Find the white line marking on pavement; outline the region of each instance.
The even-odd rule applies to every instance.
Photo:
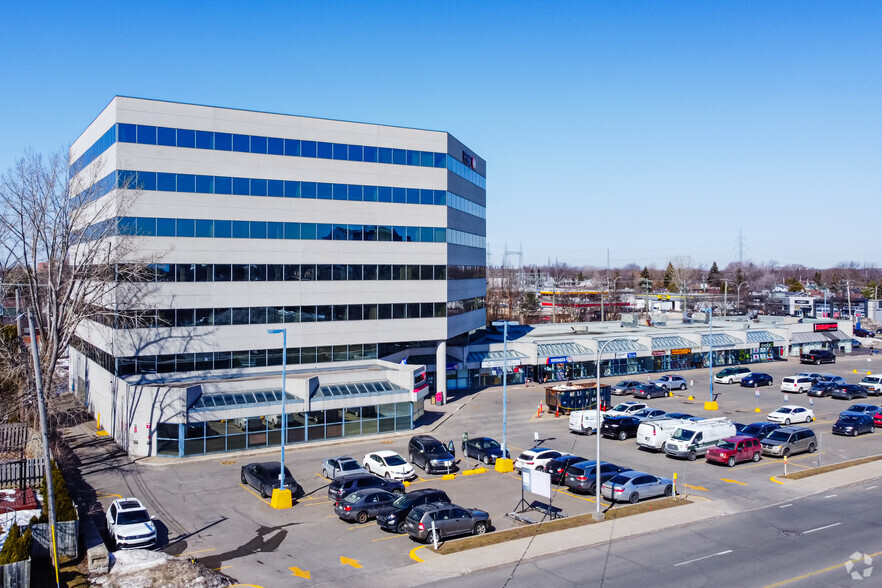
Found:
[[[813,533],[813,532],[822,530],[837,526],[841,524],[841,522],[837,522],[837,523],[832,524],[806,531],[801,534],[805,535],[803,534]]]
[[[830,494],[832,495],[828,495],[823,498],[830,498],[835,497],[838,495],[836,494]]]
[[[779,506],[779,508],[785,508],[790,507],[792,506],[792,502],[791,504],[787,504]]]
[[[874,486],[867,487],[866,490],[870,490],[875,489],[879,486],[874,485]]]
[[[675,567],[688,564],[707,559],[714,557],[728,554],[733,552],[733,549],[724,551],[694,559],[674,564],[674,568]]]

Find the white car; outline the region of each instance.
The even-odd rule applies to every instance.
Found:
[[[417,477],[412,465],[405,460],[396,452],[389,450],[382,450],[365,454],[363,466],[368,472],[390,479],[401,480],[405,480]]]
[[[156,528],[153,519],[140,501],[136,498],[116,499],[111,505],[106,514],[107,531],[113,545],[117,549],[129,549],[153,547],[156,543]]]
[[[604,418],[612,416],[629,416],[647,407],[645,403],[633,401],[620,403],[603,413]]]
[[[546,464],[551,460],[565,455],[569,455],[569,453],[555,450],[543,447],[533,447],[535,448],[523,451],[518,457],[513,466],[519,470],[528,469],[540,471],[544,471]]]
[[[781,423],[788,426],[792,423],[802,422],[809,423],[814,420],[814,415],[812,410],[799,406],[782,406],[766,416],[769,422]]]

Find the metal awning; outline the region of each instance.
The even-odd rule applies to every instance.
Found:
[[[352,398],[358,396],[370,396],[394,394],[399,394],[408,391],[387,381],[376,381],[372,382],[364,382],[319,386],[314,393],[313,397],[319,399],[343,399]]]
[[[597,340],[599,350],[602,347],[604,353],[613,352],[648,351],[647,347],[635,341],[631,341],[626,339],[613,339],[608,342]]]
[[[741,343],[742,342],[726,334],[716,333],[712,335],[708,334],[702,334],[702,347],[711,347],[715,348],[732,347]]]
[[[267,406],[277,404],[281,405],[282,397],[281,390],[263,390],[261,391],[252,391],[214,394],[204,394],[188,409],[194,411],[227,409],[257,406]],[[303,404],[303,400],[290,394],[286,394],[286,403]]]
[[[795,344],[820,343],[824,343],[830,340],[824,333],[818,332],[799,332],[791,334],[791,342]]]
[[[545,359],[555,357],[572,357],[576,360],[589,356],[593,356],[594,352],[590,349],[582,346],[574,342],[563,342],[561,343],[546,343],[537,345],[537,354],[539,359]]]
[[[824,332],[823,334],[827,339],[833,341],[838,341],[849,340],[852,338],[848,336],[841,330],[834,330],[836,331]]]
[[[756,331],[747,331],[747,341],[751,343],[783,342],[785,339],[771,332],[762,330]]]
[[[436,363],[436,356],[431,354],[423,354],[419,355],[412,355],[407,358],[407,365],[423,365],[427,367],[434,367]],[[462,363],[461,361],[449,355],[446,355],[446,361],[448,365],[453,364]]]
[[[468,354],[467,362],[471,363],[473,362],[494,361],[501,361],[506,358],[503,351],[487,351],[483,352],[472,352]],[[527,356],[516,351],[512,350],[508,350],[507,355],[507,361],[520,364],[523,359],[527,359]]]
[[[695,342],[680,336],[661,336],[657,337],[652,337],[652,347],[654,350],[659,349],[685,349],[694,347],[696,344]]]

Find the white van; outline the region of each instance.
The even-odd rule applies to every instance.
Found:
[[[664,418],[656,420],[642,422],[638,427],[636,437],[636,441],[638,446],[656,451],[662,451],[665,443],[677,429],[691,424],[693,421],[682,419],[667,419]]]
[[[569,425],[569,430],[574,433],[581,434],[586,434],[590,435],[596,432],[597,428],[597,411],[593,409],[587,410],[575,411],[570,414]],[[603,412],[600,417],[603,418]]]
[[[804,393],[811,389],[815,382],[815,380],[808,376],[790,376],[788,377],[784,377],[781,381],[780,388],[782,392],[799,393]]]
[[[664,451],[669,456],[684,458],[693,461],[699,456],[704,456],[708,448],[716,446],[718,442],[727,437],[736,436],[736,430],[735,425],[725,417],[707,419],[702,421],[692,422],[677,429],[664,445]]]

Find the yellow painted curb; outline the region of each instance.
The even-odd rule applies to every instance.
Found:
[[[755,410],[756,413],[760,413],[761,411],[761,410],[758,406]]]
[[[496,460],[495,465],[495,471],[502,473],[506,473],[514,471],[513,460],[500,458]]]
[[[428,547],[426,545],[422,545],[414,548],[410,551],[410,558],[417,562],[421,563],[425,561],[418,556],[416,554],[417,551],[426,547]]]
[[[687,399],[691,401],[695,400],[694,396],[690,395]]]
[[[473,470],[473,473],[478,474],[486,473],[488,471],[484,468],[482,467],[478,467]]]
[[[443,481],[444,480],[451,480],[455,479],[455,474],[446,474],[442,476]]]
[[[411,484],[411,482],[406,480],[402,482],[405,487],[409,487]]]
[[[704,409],[706,410],[713,411],[718,410],[718,403],[715,401],[705,401],[704,405]]]
[[[784,482],[777,480],[775,476],[771,476],[769,479],[773,482],[778,484],[785,485]]]

